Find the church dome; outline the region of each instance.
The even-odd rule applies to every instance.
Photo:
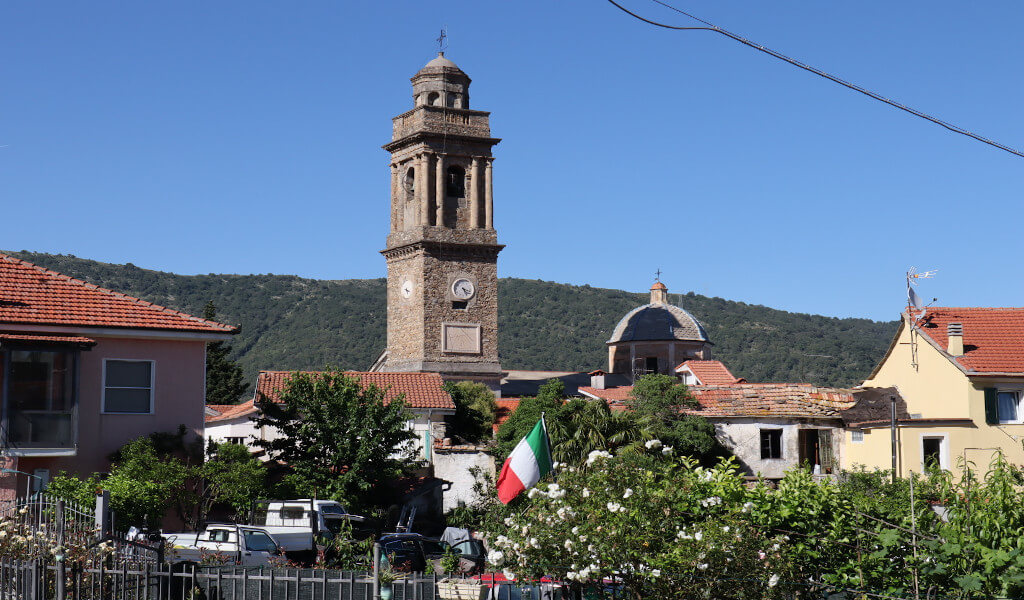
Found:
[[[420,71],[421,72],[430,69],[430,70],[434,69],[447,68],[461,71],[457,65],[452,61],[446,58],[442,52],[436,57],[427,63]]]
[[[710,342],[707,334],[701,323],[688,312],[679,307],[667,303],[667,286],[657,281],[651,289],[651,303],[640,306],[627,313],[616,325],[607,344],[635,341],[669,341],[673,340]]]

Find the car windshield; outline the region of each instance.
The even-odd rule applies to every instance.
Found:
[[[396,552],[403,553],[416,552],[416,547],[413,541],[409,540],[394,540],[385,543],[384,547],[386,552],[391,553]]]
[[[320,512],[325,515],[343,515],[347,514],[346,510],[341,505],[321,505],[319,508]]]
[[[474,556],[483,555],[483,553],[480,542],[475,540],[466,540],[454,546],[455,551],[464,556]]]
[[[428,555],[444,554],[448,546],[447,544],[431,540],[422,540],[421,542],[424,553]]]

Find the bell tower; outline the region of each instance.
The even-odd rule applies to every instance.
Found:
[[[390,230],[383,253],[387,263],[387,348],[373,368],[383,371],[438,372],[447,380],[477,380],[497,389],[502,375],[497,349],[497,256],[501,249],[493,223],[492,147],[501,140],[491,137],[488,112],[469,109],[469,77],[441,53],[412,77],[414,108],[394,118],[392,141],[382,147],[391,154]]]

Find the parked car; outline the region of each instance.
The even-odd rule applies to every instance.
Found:
[[[316,541],[318,537],[331,538],[344,528],[346,523],[351,526],[354,537],[365,537],[364,525],[366,521],[365,517],[349,513],[341,503],[331,500],[298,499],[262,502],[253,512],[250,524],[265,530],[271,534],[289,558],[299,560],[311,560],[316,554]]]
[[[448,545],[435,539],[428,538],[420,534],[414,533],[389,533],[381,536],[378,540],[381,546],[382,560],[387,560],[395,570],[406,572],[426,572],[429,568],[439,572],[440,568],[440,558],[444,555]]]
[[[270,557],[280,554],[280,549],[273,536],[264,529],[233,524],[209,524],[203,531],[195,532],[166,533],[162,537],[171,545],[164,559],[170,564],[199,564],[209,557],[219,558],[228,562],[244,566],[258,566],[268,564]]]
[[[475,538],[461,541],[450,547],[460,555],[460,574],[477,574],[483,572],[486,564],[486,556],[487,552],[483,542]]]

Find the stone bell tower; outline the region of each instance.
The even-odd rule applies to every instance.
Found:
[[[383,371],[438,372],[447,380],[477,380],[497,389],[502,373],[498,360],[497,335],[497,256],[501,249],[493,224],[492,147],[501,140],[491,137],[488,112],[469,109],[469,77],[441,53],[412,77],[414,108],[394,118],[392,142],[382,147],[391,154],[391,195],[390,230],[383,254],[387,262],[387,349],[373,368]]]

